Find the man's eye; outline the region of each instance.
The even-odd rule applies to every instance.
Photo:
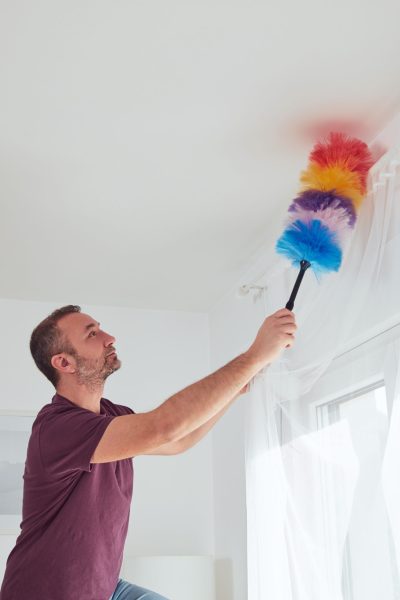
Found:
[[[96,335],[96,333],[94,330],[90,332],[89,337],[93,334],[94,335]]]

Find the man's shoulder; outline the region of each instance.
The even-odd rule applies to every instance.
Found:
[[[47,415],[53,413],[59,409],[59,407],[53,403],[49,403],[45,405],[39,410],[39,411],[36,416],[36,420],[40,420]]]
[[[34,423],[37,425],[44,420],[52,420],[53,418],[57,418],[62,415],[69,416],[64,413],[76,413],[77,410],[87,412],[85,409],[75,406],[68,402],[50,402],[42,407],[37,414]],[[128,406],[115,403],[110,400],[105,398],[101,398],[101,404],[103,408],[103,412],[100,414],[106,414],[112,416],[120,416],[124,415],[135,414],[133,410]]]
[[[131,414],[135,414],[133,410],[129,407],[124,405],[114,403],[108,399],[102,397],[101,402],[105,409],[107,414],[119,416]]]

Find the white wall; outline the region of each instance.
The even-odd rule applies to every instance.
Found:
[[[116,347],[122,363],[121,369],[107,379],[103,396],[114,402],[130,406],[137,412],[150,410],[175,392],[209,374],[209,340],[207,315],[200,313],[146,310],[81,305],[82,311],[99,320],[103,329],[116,337]],[[210,434],[196,446],[182,455],[161,457],[151,456],[134,458],[135,478],[130,525],[124,555],[201,554],[212,555],[214,551],[213,525],[212,460],[212,445]],[[0,300],[0,329],[1,333],[0,356],[1,371],[0,386],[0,410],[28,410],[37,413],[43,405],[49,403],[54,393],[54,388],[35,366],[29,350],[29,337],[35,325],[59,305],[48,303],[13,300]],[[12,547],[16,538],[3,539],[2,552]],[[5,567],[0,563],[0,581]]]
[[[213,429],[215,528],[217,600],[243,600],[247,598],[246,553],[246,506],[243,410],[248,394],[243,394],[234,404]],[[219,302],[210,313],[211,371],[219,368],[247,349],[253,340],[263,319],[262,303],[253,304],[252,297],[238,298],[233,290]]]

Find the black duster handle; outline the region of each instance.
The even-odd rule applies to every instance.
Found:
[[[300,270],[290,297],[286,305],[286,308],[292,311],[297,294],[305,272],[311,265],[310,261],[304,260],[300,260]]]

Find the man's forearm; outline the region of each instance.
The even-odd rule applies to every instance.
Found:
[[[215,372],[185,388],[168,399],[154,411],[157,415],[161,426],[168,432],[169,438],[168,442],[176,442],[204,425],[224,409],[241,390],[256,374],[264,366],[248,353],[243,353]]]
[[[192,432],[188,434],[176,443],[176,452],[179,453],[189,449],[199,442],[212,428],[216,423],[225,413],[237,397],[236,395],[223,409],[208,421],[204,424]]]
[[[190,448],[200,441],[210,430],[216,423],[225,413],[232,404],[237,398],[240,395],[249,391],[250,384],[248,384],[242,388],[242,389],[237,395],[233,397],[231,401],[219,412],[207,422],[203,425],[177,442],[180,446],[177,451],[182,452]]]

